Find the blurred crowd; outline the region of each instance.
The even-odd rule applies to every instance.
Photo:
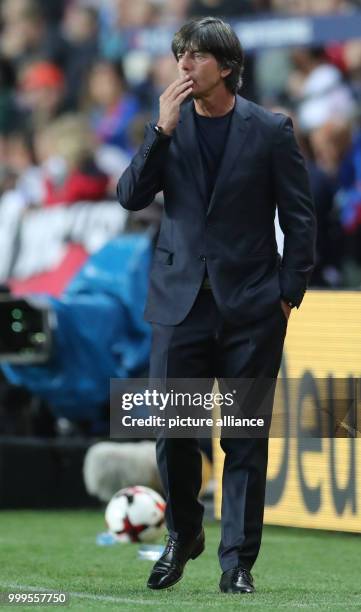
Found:
[[[298,14],[352,13],[361,10],[361,0],[0,0],[0,198],[20,202],[23,208],[115,199],[115,184],[142,139],[144,123],[157,116],[158,96],[177,75],[176,64],[170,53],[151,55],[134,45],[137,29],[159,26],[174,28],[193,16],[216,15],[232,20],[267,12]],[[279,110],[292,116],[299,141],[308,164],[319,224],[317,265],[312,285],[331,287],[361,287],[361,141],[360,118],[361,84],[361,36],[360,39],[318,47],[263,50],[247,55],[242,95],[273,110]]]

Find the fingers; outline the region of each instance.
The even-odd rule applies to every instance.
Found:
[[[191,91],[193,83],[192,79],[187,81],[187,82],[181,84],[177,87],[175,89],[171,95],[171,99],[176,99],[186,91],[190,89]]]
[[[184,87],[185,88],[189,87],[189,83],[193,82],[188,75],[185,76],[173,82],[164,92],[161,97],[166,98],[176,97],[181,91],[184,91]]]
[[[173,90],[180,86],[181,86],[188,81],[192,79],[191,78],[189,75],[185,75],[177,79],[168,87],[166,91],[170,93],[172,93]]]
[[[188,76],[184,76],[171,84],[159,98],[160,120],[162,126],[165,132],[169,131],[170,134],[176,126],[179,118],[180,105],[192,91],[193,80]]]
[[[193,82],[191,81],[186,82],[188,83],[182,83],[184,84],[180,85],[174,89],[172,94],[166,99],[166,102],[171,104],[174,103],[178,103],[184,99],[192,90],[192,86]]]
[[[175,100],[176,102],[180,103],[190,94],[192,90],[192,86],[190,86],[183,92],[179,94]]]

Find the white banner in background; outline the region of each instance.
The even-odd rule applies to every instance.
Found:
[[[106,201],[97,203],[89,202],[80,202],[71,206],[57,206],[46,208],[24,210],[23,206],[16,206],[16,201],[3,199],[0,203],[0,281],[4,281],[10,276],[17,279],[24,279],[53,269],[61,262],[70,243],[79,244],[91,255],[123,231],[128,214],[118,203]]]

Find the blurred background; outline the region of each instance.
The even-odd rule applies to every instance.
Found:
[[[292,115],[299,143],[307,162],[318,220],[317,263],[310,287],[334,290],[361,289],[361,0],[0,0],[0,349],[2,364],[0,378],[0,507],[90,506],[109,499],[118,487],[141,483],[161,490],[155,466],[154,442],[100,447],[99,462],[93,446],[109,437],[109,377],[146,377],[150,346],[150,329],[142,319],[150,263],[162,208],[161,196],[148,210],[128,215],[115,200],[115,184],[142,140],[145,122],[157,118],[159,94],[177,77],[176,63],[169,50],[173,33],[188,18],[207,15],[222,16],[233,25],[245,48],[247,58],[242,95],[268,108]],[[203,443],[205,479],[211,498],[211,444]],[[109,451],[114,460],[110,468],[104,457]]]

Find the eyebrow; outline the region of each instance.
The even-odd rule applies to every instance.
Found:
[[[179,51],[178,50],[177,56],[180,56],[178,55],[183,54],[188,51],[191,54],[200,53],[204,54],[209,53],[208,51],[199,49],[191,49],[185,48]]]

